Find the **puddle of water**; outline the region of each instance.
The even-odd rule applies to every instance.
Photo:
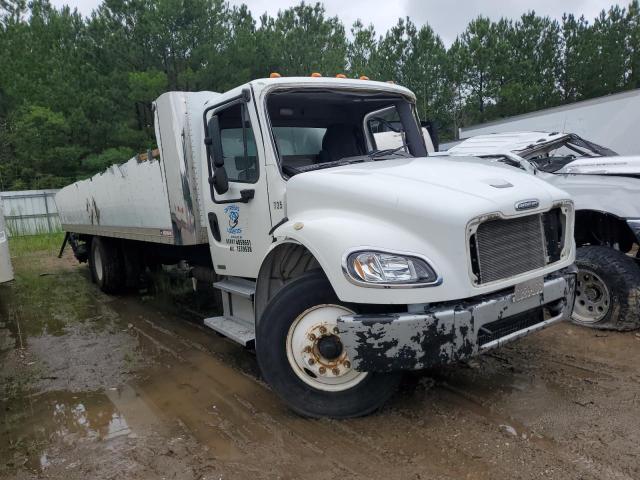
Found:
[[[106,441],[131,433],[130,428],[126,420],[105,393],[89,393],[75,394],[67,392],[50,392],[42,395],[23,398],[8,402],[0,402],[2,414],[0,441],[0,456],[4,461],[0,468],[26,468],[32,471],[47,469],[51,461],[48,449],[59,442],[70,443],[81,441]]]
[[[76,449],[83,444],[92,443],[102,443],[117,451],[116,439],[143,436],[159,424],[160,420],[131,384],[120,388],[109,389],[102,392],[87,392],[77,393],[58,391],[23,397],[12,401],[0,402],[0,459],[0,475],[5,470],[27,469],[33,472],[46,470],[51,464],[68,461],[69,447]]]

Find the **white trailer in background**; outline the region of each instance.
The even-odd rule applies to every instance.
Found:
[[[482,124],[461,128],[459,132],[460,140],[487,134],[533,131],[556,132],[571,132],[596,144],[611,148],[621,155],[640,154],[640,137],[638,133],[640,121],[640,89],[633,90],[520,115]]]
[[[0,198],[0,284],[13,280],[14,278],[9,249],[8,244],[8,236],[6,232],[4,217],[2,200]]]

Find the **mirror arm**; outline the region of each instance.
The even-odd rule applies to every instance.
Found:
[[[215,177],[211,176],[207,179],[210,186],[212,199],[215,204],[241,203],[247,203],[254,198],[255,194],[255,189],[244,189],[240,191],[241,198],[231,199],[217,200],[214,191],[213,182],[214,184],[214,178]]]

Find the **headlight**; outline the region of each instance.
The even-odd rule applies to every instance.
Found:
[[[346,256],[345,272],[350,279],[365,286],[423,286],[436,285],[441,283],[439,278],[431,266],[424,259],[414,256],[388,252],[372,251],[354,251]]]

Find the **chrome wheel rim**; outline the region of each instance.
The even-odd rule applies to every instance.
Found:
[[[347,390],[354,387],[366,378],[367,372],[359,372],[351,368],[351,363],[340,341],[337,326],[337,317],[353,314],[352,310],[339,305],[319,305],[306,310],[297,317],[289,328],[286,341],[286,351],[289,364],[296,375],[309,386],[322,391],[335,392]],[[332,349],[335,354],[328,358],[322,355],[321,351],[326,352]]]
[[[601,321],[605,318],[611,307],[611,301],[609,289],[606,284],[599,275],[592,271],[580,269],[577,274],[576,293],[576,297],[572,316],[577,322],[587,324],[593,324]]]

